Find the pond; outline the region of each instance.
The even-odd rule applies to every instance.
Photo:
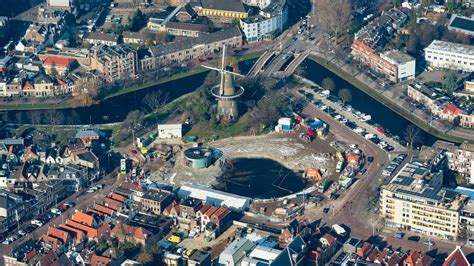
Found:
[[[243,196],[255,198],[273,198],[286,196],[301,191],[311,184],[303,178],[301,173],[295,172],[285,167],[276,161],[269,159],[257,158],[259,159],[249,158],[238,158],[229,161],[228,173],[223,177],[219,178],[219,183],[214,186],[215,189]]]

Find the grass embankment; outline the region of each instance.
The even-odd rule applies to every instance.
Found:
[[[452,142],[459,143],[466,141],[473,143],[471,141],[466,139],[441,132],[431,127],[424,121],[417,117],[407,110],[394,103],[379,93],[370,88],[365,84],[353,76],[350,75],[335,65],[329,62],[329,63],[323,58],[313,55],[309,55],[309,59],[321,65],[329,70],[341,78],[345,80],[354,86],[379,102],[383,104],[392,110],[408,120],[417,126],[424,131],[440,139]]]
[[[129,87],[123,88],[110,94],[105,96],[102,100],[105,100],[122,95],[128,93],[144,89],[161,84],[198,74],[205,72],[209,70],[201,66],[195,66],[189,70],[177,73],[173,75],[161,78],[161,79],[151,81],[140,84],[136,84]],[[0,110],[34,110],[57,109],[64,109],[73,107],[69,99],[65,101],[53,103],[22,103],[0,104]],[[246,54],[237,57],[237,61],[240,62],[257,58],[264,52],[254,52]]]

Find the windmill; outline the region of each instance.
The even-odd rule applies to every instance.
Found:
[[[233,76],[237,76],[244,77],[244,75],[234,72],[231,66],[226,66],[225,63],[226,47],[224,44],[222,58],[221,69],[205,65],[203,67],[219,72],[221,76],[221,80],[219,85],[214,86],[211,90],[211,94],[217,99],[218,103],[217,119],[223,119],[229,121],[235,120],[239,116],[238,111],[237,102],[237,98],[241,96],[244,92],[244,88],[240,86],[234,86]]]

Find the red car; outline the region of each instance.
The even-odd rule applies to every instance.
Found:
[[[62,212],[66,211],[69,207],[69,206],[63,203],[64,204],[60,204],[57,208],[61,210]]]

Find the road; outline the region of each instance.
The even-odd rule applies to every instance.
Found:
[[[419,235],[408,232],[403,240],[395,238],[392,230],[385,228],[377,213],[370,213],[366,209],[372,199],[378,199],[378,188],[384,181],[377,178],[380,177],[385,165],[390,161],[389,155],[394,155],[394,153],[389,154],[351,130],[308,102],[303,111],[305,116],[317,117],[330,125],[330,132],[335,135],[338,139],[347,143],[356,143],[367,156],[374,156],[374,161],[367,166],[367,171],[363,176],[358,176],[359,180],[345,193],[341,199],[332,202],[328,202],[324,205],[313,209],[306,209],[302,219],[311,222],[320,220],[321,224],[325,224],[329,226],[333,224],[343,224],[349,227],[351,231],[351,235],[366,240],[377,234],[380,238],[378,241],[386,243],[396,249],[400,248],[405,251],[410,250],[427,251],[435,249],[438,253],[440,252],[449,254],[454,249],[455,245],[463,246],[465,243],[441,240],[432,238],[436,245],[431,248],[421,243],[428,238],[425,235],[419,242],[407,241],[409,235]],[[473,252],[474,249],[468,246],[464,246],[462,250]],[[326,215],[321,210],[326,207],[331,209]],[[292,94],[298,97],[299,93],[293,91]]]
[[[37,240],[38,239],[47,232],[49,226],[55,226],[64,223],[68,219],[74,214],[76,210],[83,210],[85,211],[88,207],[92,207],[95,201],[96,200],[106,196],[112,192],[112,190],[119,186],[123,183],[123,179],[119,177],[115,178],[111,174],[101,179],[98,183],[94,185],[101,184],[105,184],[105,187],[101,190],[99,190],[94,193],[86,193],[87,188],[83,189],[78,192],[73,194],[61,202],[75,202],[76,205],[60,215],[51,219],[49,222],[33,231],[33,232],[8,245],[0,245],[2,247],[0,250],[0,265],[3,265],[3,256],[9,254],[13,249],[17,247],[24,242],[29,239]]]

